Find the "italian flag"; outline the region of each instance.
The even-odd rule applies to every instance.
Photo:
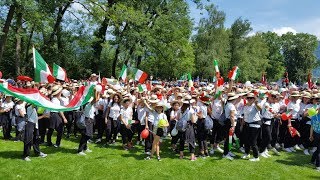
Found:
[[[150,84],[146,85],[148,84],[140,84],[138,85],[139,93],[146,92],[151,90],[151,88]]]
[[[42,57],[34,47],[33,49],[33,57],[34,63],[35,75],[35,79],[34,77],[35,82],[46,83],[53,83],[55,80],[51,73],[50,68],[47,63],[46,63]]]
[[[238,78],[238,77],[240,73],[240,68],[239,70],[238,66],[234,66],[232,70],[230,72],[229,70],[228,77],[229,79],[234,80],[237,78]]]
[[[147,79],[148,75],[148,74],[138,69],[133,70],[136,72],[134,72],[135,74],[135,80],[142,84]]]
[[[114,85],[118,84],[118,81],[115,79],[107,78],[103,77],[101,83],[102,85],[106,85],[109,84]]]
[[[76,109],[79,107],[84,105],[90,101],[94,94],[94,87],[96,86],[81,86],[74,97],[67,106],[63,106],[52,103],[47,97],[43,95],[36,89],[28,89],[19,88],[12,86],[6,82],[2,83],[4,84],[0,84],[0,91],[22,100],[35,106],[44,108],[49,110],[62,111],[71,111]]]
[[[232,143],[234,138],[236,145],[237,148],[241,148],[240,147],[239,137],[238,139],[236,135],[234,132],[234,131],[229,130],[228,142],[228,146],[229,152],[232,148]]]
[[[218,78],[217,83],[217,88],[215,94],[215,98],[217,98],[221,95],[224,88],[224,81],[223,77],[219,77],[221,78]]]
[[[189,91],[194,91],[193,80],[192,81],[191,73],[188,73],[188,83]]]
[[[127,66],[124,64],[123,66],[120,74],[120,78],[124,81],[126,81],[127,75]]]
[[[66,73],[65,69],[64,69],[58,65],[54,63],[53,66],[53,75],[56,79],[67,82],[68,81],[67,77],[67,73]]]
[[[216,71],[216,77],[220,78],[218,77],[220,77],[220,73],[218,65],[218,61],[216,60],[214,60],[213,64],[214,62],[215,73]]]

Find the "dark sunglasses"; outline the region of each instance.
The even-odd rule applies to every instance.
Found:
[[[254,97],[248,97],[245,99],[254,99]]]

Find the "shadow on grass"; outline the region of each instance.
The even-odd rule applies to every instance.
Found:
[[[41,151],[47,154],[63,153],[66,154],[76,154],[77,152],[77,150],[75,149],[66,148],[62,147],[57,148],[51,147],[41,147]]]
[[[21,151],[1,151],[0,153],[0,157],[6,159],[21,159],[23,154],[23,153],[22,149]]]
[[[295,154],[290,154],[286,159],[278,160],[275,161],[275,162],[286,165],[293,166],[308,166],[310,162],[311,158],[311,156],[307,156],[310,158],[305,158],[307,157],[303,154],[297,153],[293,153]]]

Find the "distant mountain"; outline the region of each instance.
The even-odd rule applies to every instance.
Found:
[[[315,52],[315,54],[319,62],[320,62],[320,40],[318,43],[318,47]],[[313,70],[313,77],[320,77],[320,67],[317,67],[317,68]]]

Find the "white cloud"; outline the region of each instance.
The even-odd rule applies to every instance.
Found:
[[[309,33],[315,35],[320,41],[320,18],[312,18],[314,19],[307,20],[300,23],[296,25],[296,29],[300,32]]]
[[[278,35],[280,36],[289,32],[293,32],[291,33],[296,34],[297,32],[294,28],[290,27],[281,27],[279,28],[275,28],[271,31],[274,32]]]

